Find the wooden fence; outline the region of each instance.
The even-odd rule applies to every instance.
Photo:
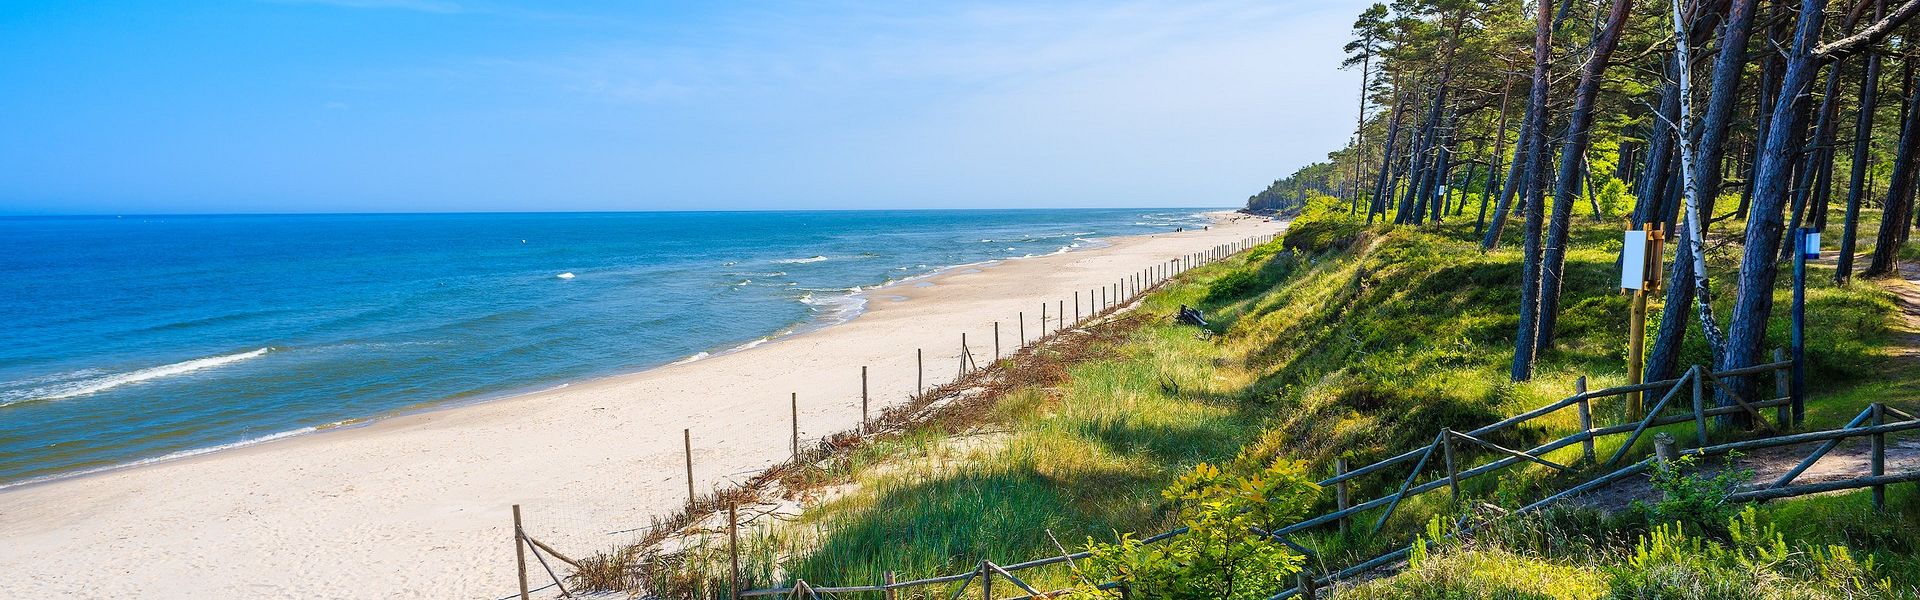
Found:
[[[1039,344],[1067,329],[1124,308],[1126,304],[1151,292],[1189,270],[1208,265],[1278,238],[1278,234],[1262,234],[1237,240],[1157,262],[1105,286],[1088,289],[1083,299],[1080,291],[1073,291],[1073,319],[1067,320],[1066,299],[1060,299],[1050,319],[1046,302],[1041,303],[1038,336],[1028,342],[1024,310],[1017,313],[1021,349]],[[522,525],[520,505],[512,505],[513,530],[520,599],[529,600],[532,592],[557,587],[562,595],[572,597],[561,575],[547,557],[580,570],[580,563],[557,552],[547,544],[528,535]],[[959,367],[953,383],[927,388],[924,349],[915,349],[915,390],[909,399],[918,402],[929,396],[955,392],[973,374],[986,369],[977,362],[965,333],[960,334]],[[863,437],[875,433],[869,414],[868,369],[861,365],[859,404],[862,420],[854,430],[820,437],[823,442],[847,437]],[[738,591],[737,574],[734,583],[735,597],[797,593],[804,597],[821,592],[846,591],[880,591],[874,587],[846,588],[811,587],[803,580],[780,590]],[[690,516],[700,505],[694,489],[693,437],[690,429],[682,429],[686,463],[687,508],[683,514]],[[792,424],[791,455],[785,465],[818,458],[815,453],[803,452],[800,433],[798,392],[790,393]],[[1042,565],[1025,563],[1000,567],[984,560],[976,573],[997,572],[1029,590],[1007,571]],[[529,588],[529,553],[552,582],[539,588]],[[958,576],[892,584],[888,589],[970,579],[966,573]],[[1000,329],[998,321],[992,323],[994,359],[1000,358]],[[737,522],[730,518],[730,538]],[[983,589],[992,585],[983,580]],[[733,557],[737,572],[738,556]]]
[[[1336,462],[1336,474],[1318,483],[1336,491],[1336,509],[1286,526],[1256,533],[1306,554],[1314,553],[1288,537],[1331,524],[1343,527],[1361,512],[1384,508],[1371,525],[1376,535],[1405,499],[1445,487],[1456,500],[1462,482],[1528,462],[1567,472],[1573,468],[1543,458],[1549,453],[1580,444],[1582,460],[1608,468],[1619,463],[1650,428],[1693,421],[1698,447],[1681,452],[1688,455],[1716,455],[1735,451],[1826,441],[1799,466],[1767,487],[1734,494],[1733,501],[1751,501],[1852,488],[1874,486],[1876,506],[1883,501],[1885,484],[1920,480],[1920,472],[1888,476],[1884,472],[1885,434],[1920,429],[1919,419],[1877,403],[1843,428],[1708,446],[1708,419],[1745,416],[1754,429],[1773,433],[1787,429],[1801,399],[1791,397],[1789,375],[1793,363],[1776,350],[1774,362],[1715,373],[1697,365],[1673,379],[1587,391],[1584,377],[1578,381],[1575,395],[1467,432],[1440,429],[1430,444],[1351,470]],[[959,598],[973,582],[979,582],[981,598],[993,600],[992,583],[998,576],[1028,595],[1004,599],[1042,598],[1065,591],[1041,592],[1018,578],[1016,572],[1089,558],[1085,551],[1050,556],[1004,566],[984,559],[965,573],[869,585],[822,586],[799,580],[786,587],[735,591],[735,597],[819,598],[819,594],[879,593],[892,600],[900,589],[955,583],[962,584],[950,597]],[[1873,436],[1872,474],[1852,480],[1792,486],[1791,481],[1844,439]],[[1581,430],[1524,451],[1503,447],[1487,439],[1494,434],[1569,408],[1576,409]],[[1338,571],[1319,575],[1303,573],[1297,586],[1274,595],[1269,600],[1312,596],[1320,588],[1404,559],[1411,549],[1403,547]],[[1595,427],[1592,405],[1595,400],[1659,392],[1662,397],[1643,415],[1631,415],[1620,424]],[[1646,471],[1657,458],[1651,457],[1596,477],[1511,513],[1522,514]],[[1384,474],[1409,462],[1413,463],[1394,493],[1355,504],[1348,501],[1350,482],[1361,477]],[[1730,379],[1768,374],[1774,374],[1773,397],[1757,400],[1742,397],[1727,383]],[[1499,458],[1470,468],[1460,469],[1462,445],[1471,445]],[[1601,463],[1595,453],[1595,439],[1626,435],[1619,448]],[[1668,411],[1683,390],[1690,391],[1691,410]],[[1723,393],[1732,403],[1709,408],[1709,386]],[[1150,545],[1185,533],[1184,527],[1143,539]],[[1438,453],[1440,463],[1429,482],[1417,483]],[[1763,408],[1776,408],[1775,423],[1767,424]],[[1110,581],[1097,587],[1116,590],[1120,584]],[[1884,422],[1888,414],[1904,420],[1896,423]]]

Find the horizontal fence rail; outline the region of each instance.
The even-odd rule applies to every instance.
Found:
[[[1466,432],[1441,429],[1431,443],[1318,481],[1320,487],[1340,490],[1340,508],[1289,525],[1256,533],[1309,554],[1313,552],[1288,541],[1288,536],[1335,523],[1341,524],[1362,512],[1387,507],[1372,526],[1377,534],[1403,500],[1447,486],[1457,496],[1459,483],[1524,463],[1536,464],[1566,472],[1572,467],[1542,458],[1549,453],[1581,443],[1585,460],[1593,463],[1592,444],[1598,438],[1628,434],[1620,449],[1602,465],[1617,463],[1649,429],[1693,420],[1703,447],[1708,418],[1746,414],[1761,430],[1778,431],[1787,427],[1789,408],[1799,402],[1789,394],[1785,376],[1794,364],[1776,350],[1773,362],[1715,373],[1696,365],[1678,378],[1585,391],[1585,377],[1579,379],[1579,390],[1571,396]],[[999,565],[986,561],[964,573],[874,585],[821,587],[800,580],[787,587],[738,591],[738,597],[817,597],[810,593],[888,593],[909,588],[980,580],[986,584],[995,574],[1016,581],[1010,573],[1089,558],[1090,554],[1086,551],[1049,556],[1010,565]],[[1580,431],[1522,451],[1499,446],[1487,437],[1571,407],[1580,408]],[[1688,453],[1723,453],[1730,450],[1796,444],[1920,428],[1920,420],[1904,425],[1799,434],[1692,449]],[[1591,406],[1592,401],[1641,393],[1662,393],[1661,400],[1635,420],[1602,427],[1593,426]],[[1331,574],[1303,577],[1303,584],[1274,595],[1270,600],[1287,599],[1405,558],[1410,549],[1404,547]],[[1414,464],[1394,493],[1353,504],[1344,501],[1346,486],[1355,479],[1388,471],[1410,462]],[[1515,512],[1533,511],[1553,502],[1603,487],[1645,470],[1653,463],[1649,458],[1589,480]],[[1753,402],[1737,396],[1721,381],[1775,372],[1775,396]],[[1460,471],[1452,461],[1437,460],[1461,447],[1454,444],[1477,446],[1501,458]],[[1692,405],[1688,411],[1670,414],[1667,409],[1683,390],[1691,390]],[[1728,394],[1731,405],[1706,407],[1708,387]],[[1143,539],[1141,543],[1156,543],[1187,533],[1184,526]],[[1445,462],[1444,472],[1424,483],[1417,483],[1429,465]],[[1758,408],[1780,408],[1776,424],[1768,425]],[[1029,592],[1029,596],[1014,596],[1003,600],[1047,597],[1049,593]],[[1098,585],[1102,590],[1119,588],[1117,581]],[[1816,484],[1798,489],[1823,488],[1832,484]]]

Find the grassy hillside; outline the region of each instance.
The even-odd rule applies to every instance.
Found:
[[[1341,214],[1336,203],[1319,203],[1283,239],[1187,274],[1144,300],[1140,311],[1091,329],[1069,350],[1046,350],[1015,366],[1027,373],[969,417],[922,424],[826,460],[802,484],[815,498],[800,518],[751,536],[749,570],[758,585],[799,578],[821,585],[874,583],[891,570],[906,579],[966,571],[983,558],[1009,564],[1114,539],[1119,532],[1156,533],[1179,524],[1161,490],[1203,461],[1249,476],[1280,460],[1302,460],[1312,478],[1327,477],[1337,456],[1362,465],[1428,443],[1439,426],[1467,430],[1566,396],[1582,374],[1597,388],[1624,382],[1627,299],[1615,288],[1619,225],[1579,219],[1568,264],[1558,349],[1541,358],[1535,380],[1517,385],[1505,381],[1518,304],[1519,252],[1509,249],[1482,254],[1473,241],[1471,217],[1422,228],[1366,227]],[[1564,597],[1561,591],[1622,589],[1600,565],[1618,562],[1658,519],[1645,511],[1631,515],[1560,515],[1513,525],[1509,543],[1439,546],[1410,573],[1358,589],[1357,597]],[[1818,276],[1810,300],[1813,403],[1809,425],[1825,426],[1875,399],[1914,405],[1914,397],[1886,398],[1894,376],[1882,369],[1895,307],[1870,283],[1835,289]],[[1773,503],[1757,518],[1786,528],[1793,544],[1850,543],[1903,586],[1916,583],[1908,534],[1851,509],[1854,495]],[[1453,511],[1437,493],[1408,502],[1380,536],[1322,534],[1301,538],[1335,568],[1411,539],[1434,516]],[[1536,467],[1465,489],[1475,501],[1512,508],[1566,486],[1575,478]],[[1494,441],[1517,448],[1572,432],[1570,415],[1560,421],[1537,421]],[[691,552],[685,570],[696,579],[726,572],[713,548]],[[1199,306],[1213,319],[1214,336],[1171,320],[1180,305]],[[1075,583],[1070,569],[1022,572],[1028,582],[1050,590]],[[1361,498],[1390,492],[1378,477],[1353,490]],[[1705,363],[1706,350],[1695,343],[1683,363]],[[1570,528],[1585,545],[1565,543],[1560,528]],[[1920,503],[1903,491],[1894,497],[1902,508]],[[1599,404],[1603,420],[1623,407]],[[1331,508],[1331,494],[1322,494],[1318,508]],[[1468,454],[1469,464],[1493,458]]]

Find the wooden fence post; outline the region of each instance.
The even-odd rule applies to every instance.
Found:
[[[1692,377],[1692,399],[1695,416],[1696,432],[1698,447],[1704,447],[1709,446],[1705,412],[1704,378],[1707,376],[1705,368],[1695,364],[1691,371]]]
[[[1586,376],[1580,376],[1575,382],[1576,394],[1581,397],[1577,404],[1579,420],[1583,435],[1582,443],[1583,455],[1587,462],[1591,463],[1596,459],[1594,443],[1592,434],[1593,428],[1590,400],[1584,396],[1588,390],[1588,384]]]
[[[729,543],[728,547],[731,565],[730,578],[731,600],[739,600],[741,588],[739,579],[740,573],[740,564],[738,550],[737,524],[737,503],[729,503],[728,511],[729,525]]]
[[[917,367],[916,378],[916,396],[925,394],[924,385],[924,349],[916,349],[916,363]]]
[[[987,565],[987,561],[983,560],[980,564],[979,569],[979,578],[982,584],[982,596],[983,600],[993,600],[992,590],[992,574]]]
[[[994,360],[997,361],[1001,358],[1000,333],[1000,325],[998,321],[993,321],[994,355]]]
[[[861,396],[862,418],[860,429],[861,434],[867,434],[870,421],[868,383],[868,366],[863,365],[861,369]]]
[[[897,582],[897,574],[893,571],[887,571],[884,575],[884,585],[891,586]],[[884,600],[897,600],[897,590],[889,587],[883,593]]]
[[[1027,344],[1026,337],[1024,331],[1024,311],[1017,311],[1018,323],[1018,331],[1020,347],[1025,347]]]
[[[1077,290],[1072,293],[1075,300],[1074,321],[1075,324],[1080,323],[1082,319],[1081,312],[1081,305],[1079,304],[1080,296],[1079,292]]]
[[[695,501],[695,489],[693,475],[693,459],[691,451],[690,429],[683,429],[683,438],[685,453],[686,478],[688,497],[687,506],[688,516],[693,516]]]
[[[1799,402],[1798,398],[1792,398],[1790,378],[1790,371],[1786,369],[1774,369],[1774,375],[1775,393],[1773,397],[1778,398],[1786,397],[1790,398],[1789,402],[1776,407],[1776,420],[1777,428],[1783,431],[1798,423],[1794,416],[1794,410]],[[1775,348],[1772,353],[1773,362],[1781,362],[1784,358],[1784,351],[1779,348]]]
[[[1871,454],[1870,476],[1879,477],[1885,475],[1885,452],[1886,442],[1884,433],[1875,433],[1871,441]],[[1885,484],[1878,484],[1873,486],[1872,493],[1873,504],[1876,511],[1885,509]],[[1885,405],[1881,403],[1874,403],[1871,408],[1872,412],[1872,426],[1885,425]]]
[[[967,336],[965,332],[961,332],[961,353],[958,372],[956,377],[956,381],[960,378],[965,376],[969,369],[970,350],[968,349]]]
[[[1045,337],[1048,331],[1047,326],[1048,319],[1047,304],[1041,301],[1040,306],[1040,334],[1041,338]]]
[[[790,397],[791,401],[792,427],[792,458],[797,462],[799,457],[798,448],[798,421],[797,398],[797,392],[793,392]]]
[[[1307,571],[1304,568],[1296,574],[1297,589],[1299,590],[1299,597],[1308,600],[1317,600],[1317,591],[1314,584],[1314,577]]]
[[[1065,321],[1064,299],[1057,302],[1057,310],[1058,314],[1056,331],[1065,329],[1068,325]]]
[[[1337,510],[1343,511],[1349,507],[1349,486],[1347,481],[1343,480],[1335,483],[1335,490],[1337,506]],[[1335,476],[1342,476],[1348,472],[1348,458],[1340,457],[1335,459]],[[1344,535],[1348,533],[1349,521],[1345,516],[1338,520],[1339,531]]]
[[[1443,444],[1442,449],[1452,501],[1458,504],[1460,493],[1452,441],[1454,433],[1451,429],[1445,429],[1442,436]]]
[[[1675,439],[1669,434],[1663,432],[1657,434],[1653,437],[1655,454],[1656,460],[1664,464],[1668,464],[1678,459],[1678,453],[1676,447]]]
[[[527,575],[525,556],[526,546],[524,542],[524,532],[522,524],[520,505],[512,504],[513,529],[517,566],[519,593],[521,600],[530,600],[530,593]]]

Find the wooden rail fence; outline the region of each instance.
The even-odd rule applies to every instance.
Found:
[[[1577,381],[1575,395],[1466,432],[1442,428],[1431,443],[1349,471],[1344,460],[1335,462],[1335,474],[1318,484],[1336,491],[1336,509],[1292,524],[1256,533],[1310,555],[1314,552],[1291,541],[1288,537],[1334,523],[1341,527],[1364,511],[1384,509],[1371,525],[1376,535],[1405,499],[1445,487],[1456,500],[1462,482],[1521,464],[1535,464],[1569,473],[1573,467],[1543,458],[1550,453],[1579,443],[1582,461],[1607,468],[1617,464],[1651,428],[1693,421],[1698,447],[1681,452],[1685,455],[1717,455],[1735,451],[1826,441],[1797,468],[1766,488],[1736,493],[1731,500],[1750,501],[1869,486],[1876,489],[1876,506],[1883,501],[1885,484],[1920,480],[1920,472],[1884,475],[1884,435],[1920,428],[1919,419],[1877,403],[1841,429],[1794,434],[1709,446],[1708,420],[1733,415],[1746,415],[1755,429],[1775,433],[1787,429],[1801,399],[1790,396],[1791,362],[1776,350],[1774,362],[1716,373],[1695,365],[1678,378],[1588,391],[1584,376]],[[994,600],[990,584],[996,576],[1011,582],[1025,594],[1000,600],[1038,599],[1066,591],[1041,592],[1017,578],[1016,572],[1089,558],[1084,550],[1004,565],[985,560],[964,573],[867,585],[820,586],[799,579],[787,587],[735,591],[734,597],[820,598],[819,594],[881,593],[891,600],[897,590],[961,582],[951,598],[960,598],[972,581],[979,581],[981,598]],[[1872,474],[1852,480],[1793,486],[1787,485],[1843,439],[1869,436],[1875,438]],[[1581,430],[1524,451],[1503,447],[1487,439],[1493,434],[1575,407]],[[1324,574],[1303,573],[1295,587],[1277,593],[1268,600],[1313,596],[1319,589],[1406,558],[1410,547],[1403,547],[1338,571]],[[1661,392],[1661,398],[1643,415],[1630,415],[1622,423],[1595,427],[1592,403],[1599,399]],[[1511,513],[1520,514],[1605,486],[1648,469],[1657,458],[1651,457],[1590,479]],[[1383,474],[1409,462],[1413,463],[1394,493],[1355,504],[1348,497],[1353,479]],[[1726,380],[1774,373],[1774,396],[1756,401],[1733,394]],[[1475,446],[1498,459],[1462,470],[1457,450],[1465,445]],[[1603,462],[1597,461],[1595,439],[1626,435],[1619,448]],[[1709,387],[1729,393],[1732,405],[1708,407]],[[1156,543],[1186,533],[1183,527],[1142,539],[1143,543]],[[1691,392],[1691,410],[1669,410],[1684,389]],[[1775,423],[1767,424],[1762,408],[1776,408]],[[1438,470],[1428,482],[1417,483],[1436,461]],[[1115,581],[1096,586],[1105,590],[1121,587]],[[1887,414],[1906,420],[1886,424]]]

